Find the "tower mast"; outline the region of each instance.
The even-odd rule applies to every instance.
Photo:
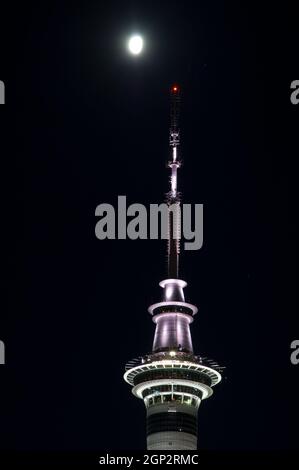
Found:
[[[181,164],[179,153],[180,137],[180,133],[178,125],[179,119],[180,105],[181,97],[179,85],[173,85],[170,92],[171,98],[170,128],[169,135],[169,142],[171,149],[171,157],[168,162],[168,166],[171,170],[170,181],[170,190],[167,194],[167,202],[169,209],[168,214],[169,220],[168,231],[169,229],[168,246],[168,278],[178,278],[179,268],[180,240],[181,236],[180,229],[180,196],[177,189],[177,185],[178,179],[177,174]]]
[[[170,138],[171,156],[167,166],[171,169],[170,183],[170,190],[167,194],[169,221],[168,254],[168,278],[160,282],[163,292],[162,301],[151,305],[148,310],[156,326],[152,351],[127,363],[124,378],[132,387],[133,394],[144,401],[147,415],[147,450],[197,450],[197,420],[198,408],[201,402],[212,395],[214,386],[220,382],[222,367],[213,361],[194,354],[190,330],[190,326],[197,311],[197,307],[185,301],[184,289],[188,284],[179,278],[180,220],[179,214],[180,206],[180,198],[177,186],[177,172],[181,165],[179,152],[180,134],[178,124],[180,101],[181,97],[178,85],[173,85],[170,92],[171,110]]]

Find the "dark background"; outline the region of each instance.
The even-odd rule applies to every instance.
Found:
[[[151,2],[99,1],[82,2],[57,1],[1,5],[0,79],[6,84],[6,105],[1,107],[1,200],[3,276],[1,302],[0,338],[6,344],[6,365],[0,368],[1,392],[1,449],[6,450],[124,450],[145,448],[145,411],[142,402],[133,397],[122,377],[126,361],[151,350],[154,328],[146,307],[160,296],[158,282],[165,277],[165,245],[163,241],[97,240],[94,233],[96,206],[104,201],[116,205],[118,195],[126,195],[129,203],[157,203],[163,200],[168,184],[165,163],[168,156],[169,86],[175,81],[181,85],[183,96],[181,127],[184,165],[179,177],[185,203],[204,203],[204,247],[199,251],[183,253],[181,277],[188,281],[187,298],[201,308],[191,328],[195,350],[227,367],[224,380],[215,390],[214,397],[202,404],[199,411],[199,448],[212,450],[282,450],[298,448],[298,366],[290,365],[290,343],[298,337],[295,270],[296,256],[297,140],[299,108],[290,104],[290,82],[299,78],[297,13],[285,3],[176,1]],[[136,30],[145,36],[145,52],[137,59],[128,55],[125,45],[128,36]]]

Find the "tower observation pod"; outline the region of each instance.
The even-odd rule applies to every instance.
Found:
[[[222,368],[214,361],[194,354],[190,330],[190,326],[198,310],[197,307],[185,301],[184,289],[188,284],[179,278],[180,230],[180,221],[176,214],[180,209],[180,194],[178,190],[178,170],[181,166],[179,147],[180,143],[179,116],[181,97],[180,87],[176,84],[170,88],[171,111],[169,141],[171,154],[167,165],[170,171],[170,189],[166,196],[169,210],[169,229],[167,249],[167,279],[161,281],[160,286],[162,290],[162,300],[150,306],[148,310],[155,325],[155,334],[151,352],[143,356],[132,360],[126,364],[125,381],[131,385],[133,394],[144,401],[146,412],[146,426],[147,450],[197,450],[197,421],[198,409],[201,402],[212,395],[214,386],[221,381]]]

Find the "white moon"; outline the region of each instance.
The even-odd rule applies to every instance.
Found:
[[[136,55],[140,54],[143,48],[143,41],[142,37],[138,35],[135,35],[131,37],[128,42],[128,48],[130,52],[134,55]]]

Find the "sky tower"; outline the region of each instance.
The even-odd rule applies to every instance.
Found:
[[[179,151],[180,139],[180,133],[178,124],[181,96],[179,85],[173,85],[170,90],[171,110],[169,143],[171,150],[168,166],[170,170],[170,189],[167,195],[169,230],[167,252],[168,256],[167,279],[161,281],[160,285],[163,290],[161,301],[150,306],[148,310],[151,315],[156,326],[153,344],[152,352],[127,363],[124,378],[132,387],[132,391],[135,396],[143,400],[146,408],[146,426],[147,450],[197,450],[197,419],[198,409],[201,401],[211,396],[213,392],[213,387],[220,382],[222,368],[213,361],[194,354],[190,330],[190,326],[197,311],[197,307],[185,301],[184,289],[188,284],[179,278],[180,231],[180,194],[178,190],[178,170],[182,164]]]

